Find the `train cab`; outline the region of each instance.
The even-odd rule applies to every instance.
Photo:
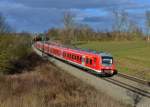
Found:
[[[115,69],[113,58],[111,54],[105,53],[100,53],[100,69],[103,73],[110,74],[115,74],[117,71]]]

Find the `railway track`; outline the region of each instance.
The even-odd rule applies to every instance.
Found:
[[[138,95],[144,96],[145,97],[150,98],[150,92],[147,90],[150,88],[145,88],[145,89],[142,87],[140,88],[135,85],[130,85],[130,84],[123,81],[121,81],[115,78],[104,78],[102,79],[116,85],[126,89],[129,91],[130,91]],[[142,88],[144,89],[141,89]]]
[[[145,85],[149,86],[150,88],[150,81],[148,81],[135,77],[124,74],[120,73],[118,73],[118,76],[131,80],[142,84]]]
[[[100,77],[90,72],[88,72],[89,73],[99,78],[100,79],[102,79],[113,84],[121,87],[138,95],[144,96],[145,97],[150,98],[150,88],[148,84],[147,85],[147,81],[143,81],[140,79],[129,76],[124,74],[120,75],[121,74],[117,75],[113,76],[115,77]],[[81,70],[87,73],[87,72],[87,71],[81,68],[78,68]],[[129,81],[128,82],[124,81],[125,79]],[[71,66],[75,67],[74,65]],[[130,83],[134,82],[133,83],[133,84]],[[121,78],[123,79],[118,79]]]
[[[123,74],[119,73],[118,75],[111,77],[107,78],[103,77],[100,79],[102,79],[113,84],[128,90],[129,91],[130,91],[137,94],[145,97],[150,98],[150,92],[149,92],[150,90],[149,83],[150,82],[148,82],[144,80],[143,80],[133,77]],[[144,89],[141,89],[141,87],[137,87],[136,83],[141,84],[142,84],[142,88]],[[143,86],[145,87],[146,85],[146,89],[143,88]],[[86,71],[82,69],[82,71],[86,72]],[[129,84],[132,82],[133,80],[133,84]],[[128,81],[127,83],[125,80],[125,79]],[[63,63],[65,63],[64,60]],[[148,92],[147,90],[148,90],[149,90]]]

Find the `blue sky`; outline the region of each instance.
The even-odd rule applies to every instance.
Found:
[[[75,20],[79,23],[88,24],[93,28],[95,29],[104,30],[111,29],[114,21],[112,13],[113,8],[114,9],[122,9],[128,12],[130,19],[133,20],[143,28],[145,21],[145,11],[150,10],[150,0],[0,0],[0,13],[1,13],[5,16],[6,20],[16,31],[21,32],[19,31],[38,32],[43,32],[50,28],[55,27],[63,27],[63,16],[64,12],[69,10],[70,11],[76,16]]]

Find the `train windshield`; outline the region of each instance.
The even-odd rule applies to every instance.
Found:
[[[111,66],[113,62],[113,58],[112,57],[104,56],[102,58],[102,64],[106,66]]]

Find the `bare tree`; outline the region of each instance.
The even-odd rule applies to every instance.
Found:
[[[143,34],[141,33],[143,33],[140,27],[137,23],[138,22],[136,22],[132,20],[130,20],[129,23],[129,28],[130,38],[132,34],[132,39],[134,36],[134,40],[136,38],[141,38]]]
[[[112,12],[114,16],[115,20],[115,22],[113,28],[115,31],[120,32],[127,32],[129,27],[128,28],[129,24],[128,13],[123,10],[113,10],[113,12]]]
[[[75,14],[71,13],[70,11],[66,11],[64,14],[63,20],[64,26],[64,31],[63,29],[61,40],[66,44],[71,44],[71,41],[74,40],[75,36],[75,28],[76,26],[74,18],[75,20]]]
[[[57,40],[59,36],[59,32],[58,34],[59,29],[55,28],[53,28],[49,29],[46,33],[46,35],[52,40]]]
[[[0,33],[6,33],[11,31],[11,27],[7,24],[4,17],[3,16],[1,12],[0,15]]]
[[[114,19],[113,30],[116,32],[115,37],[117,38],[119,37],[120,39],[120,37],[124,39],[129,39],[127,40],[134,39],[140,37],[142,32],[140,28],[136,22],[135,20],[131,20],[129,17],[128,13],[124,10],[119,10],[120,9],[116,10],[113,10],[112,15],[113,13]]]
[[[73,29],[75,26],[75,19],[74,21],[75,15],[69,11],[66,11],[64,14],[64,19],[63,20],[65,29]]]
[[[147,34],[147,41],[150,41],[150,11],[146,11],[146,22]]]

